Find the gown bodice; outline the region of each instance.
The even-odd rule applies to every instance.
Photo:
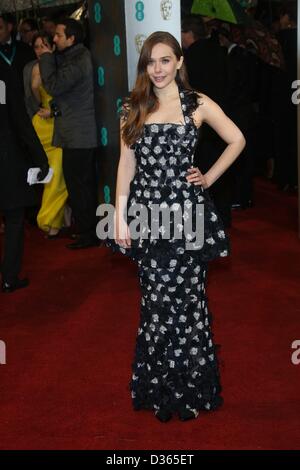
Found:
[[[130,184],[130,191],[127,204],[128,218],[129,222],[133,221],[132,211],[141,206],[146,207],[149,215],[157,222],[159,237],[153,237],[149,220],[148,226],[141,229],[141,236],[133,240],[131,249],[117,248],[121,252],[144,264],[158,264],[167,266],[179,256],[195,256],[198,260],[209,261],[219,256],[227,256],[229,249],[229,241],[208,190],[187,181],[187,170],[194,165],[194,154],[198,139],[198,130],[192,117],[198,98],[196,92],[180,89],[179,93],[184,120],[183,124],[167,123],[153,123],[144,125],[143,134],[131,147],[134,151],[136,160],[136,173]],[[167,207],[173,210],[168,232],[163,221],[159,221],[154,212],[158,207],[162,209]],[[195,236],[196,231],[200,229],[195,223],[197,214],[202,221],[203,231],[202,244]],[[177,213],[182,215],[181,221],[176,217]],[[170,238],[164,238],[169,232]],[[180,232],[182,238],[177,238]]]

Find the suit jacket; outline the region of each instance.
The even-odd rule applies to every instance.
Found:
[[[23,96],[19,88],[16,76],[9,70],[0,69],[0,90],[1,88],[0,101],[0,209],[11,209],[33,205],[36,201],[35,191],[27,183],[27,172],[29,167],[34,166],[40,167],[48,164],[47,157],[33,127],[24,105]]]
[[[192,44],[185,52],[185,63],[187,68],[190,84],[194,89],[207,95],[222,107],[224,103],[224,99],[226,90],[227,80],[226,50],[219,45],[214,38],[208,38],[206,39],[200,39]]]
[[[257,83],[257,79],[256,62],[254,56],[243,48],[235,45],[227,56],[227,85],[226,89],[224,110],[233,121],[240,127],[242,131],[248,128],[251,124],[253,113],[253,102],[255,98]]]
[[[39,61],[40,69],[43,85],[48,93],[53,99],[60,112],[59,116],[55,117],[54,127],[53,146],[70,149],[91,148],[97,147],[97,136],[94,101],[94,91],[93,70],[90,51],[81,44],[77,44],[66,49],[61,53],[54,54],[48,53],[43,54]]]
[[[11,65],[10,65],[0,56],[0,71],[7,72],[10,70],[14,75],[14,83],[19,89],[23,91],[23,70],[26,64],[31,61],[35,59],[35,55],[32,48],[20,41],[12,41],[12,47],[15,47],[16,49],[15,55]]]
[[[185,52],[185,63],[187,68],[189,80],[192,87],[201,93],[205,94],[217,103],[223,108],[224,107],[227,82],[227,60],[226,56],[227,52],[214,38],[209,38],[205,39],[200,39],[192,44]],[[195,163],[203,171],[207,171],[221,154],[225,146],[223,141],[211,127],[204,123],[199,132],[199,139],[195,154]]]

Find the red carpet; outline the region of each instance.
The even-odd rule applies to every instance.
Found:
[[[128,384],[139,312],[139,290],[134,264],[121,255],[112,256],[107,248],[98,248],[72,253],[65,248],[66,239],[47,241],[37,229],[28,228],[26,232],[26,255],[24,261],[24,273],[30,277],[31,287],[10,295],[0,294],[0,340],[5,341],[7,349],[7,365],[0,365],[0,449],[7,449],[300,449],[300,367],[291,363],[291,343],[300,337],[300,244],[297,235],[297,197],[278,192],[269,182],[257,181],[256,207],[235,213],[231,231],[232,255],[229,260],[218,260],[211,265],[208,289],[211,310],[214,316],[215,341],[222,345],[221,352],[224,405],[219,411],[200,415],[197,420],[184,423],[174,420],[167,424],[160,424],[149,411],[132,412]]]

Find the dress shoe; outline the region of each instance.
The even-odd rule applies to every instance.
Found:
[[[172,412],[167,409],[160,409],[156,411],[155,412],[155,417],[161,422],[168,422],[172,417]]]
[[[80,236],[77,240],[72,243],[67,245],[67,248],[74,250],[100,246],[101,245],[101,241],[97,238],[88,239],[80,238]]]
[[[199,413],[195,410],[194,410],[187,408],[182,408],[178,410],[179,419],[182,421],[185,421],[197,418],[198,414]]]
[[[13,292],[18,289],[25,288],[29,285],[29,280],[26,278],[22,279],[18,279],[13,282],[9,282],[5,281],[2,282],[2,292],[5,293],[9,293]]]

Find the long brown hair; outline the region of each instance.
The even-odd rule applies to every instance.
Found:
[[[124,114],[125,120],[122,129],[122,137],[125,144],[129,146],[135,143],[142,133],[144,124],[148,115],[158,109],[159,102],[153,90],[153,85],[147,72],[147,67],[151,58],[151,53],[154,46],[160,43],[167,45],[170,47],[178,60],[183,56],[182,50],[178,42],[174,36],[167,32],[158,31],[150,35],[146,40],[142,48],[137,67],[137,78],[133,89],[129,97],[124,104]],[[186,69],[183,63],[179,71],[178,71],[175,79],[179,87],[190,89],[188,82]]]

